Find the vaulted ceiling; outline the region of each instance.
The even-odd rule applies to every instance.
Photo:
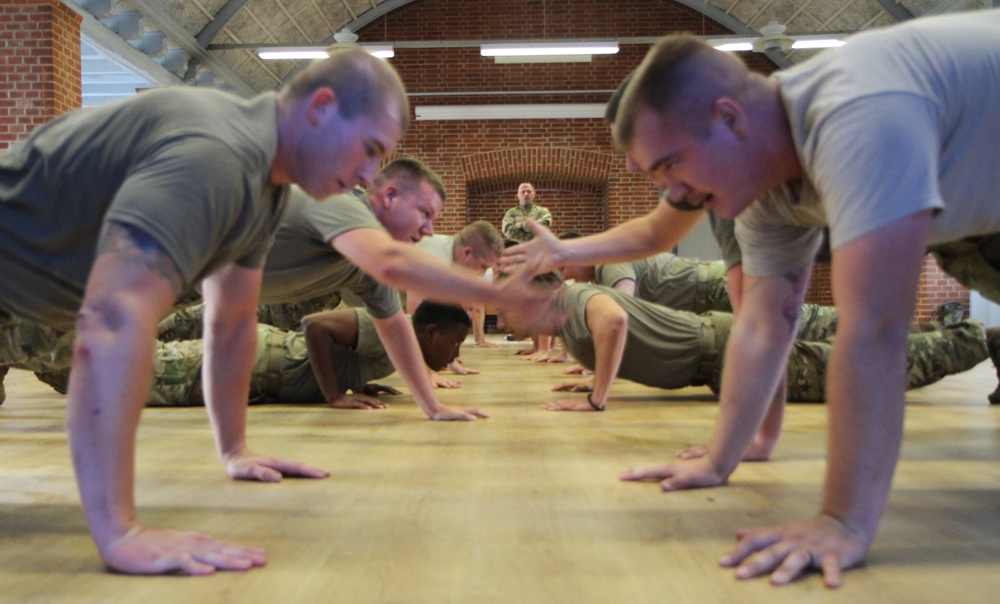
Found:
[[[154,85],[187,84],[224,88],[246,96],[278,87],[298,66],[292,61],[262,61],[255,52],[261,46],[313,44],[326,46],[335,42],[334,34],[344,28],[357,32],[381,17],[388,16],[410,4],[428,0],[62,0],[83,16],[83,36],[106,56],[127,65]],[[853,32],[885,26],[919,16],[990,7],[995,0],[662,0],[688,7],[737,35],[754,36],[772,20],[784,25],[788,33]],[[809,57],[810,51],[771,51],[767,54],[779,68],[790,65]],[[456,40],[445,41],[429,29],[424,46],[455,44]],[[536,0],[540,6],[567,7],[569,0]],[[394,42],[365,35],[359,42]],[[628,5],[628,0],[615,0],[615,4]],[[485,40],[461,40],[469,44]],[[650,43],[636,38],[632,43]]]

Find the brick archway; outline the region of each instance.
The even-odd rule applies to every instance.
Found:
[[[461,157],[460,161],[466,187],[468,221],[486,220],[498,226],[505,211],[515,204],[515,191],[520,182],[531,181],[538,192],[538,203],[548,208],[554,216],[553,231],[558,232],[573,230],[586,234],[602,231],[608,226],[608,179],[615,157],[610,154],[570,148],[531,147],[491,151]]]

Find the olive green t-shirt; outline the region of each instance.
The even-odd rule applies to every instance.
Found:
[[[270,185],[270,168],[277,150],[277,114],[275,94],[267,93],[246,101],[230,93],[186,87],[172,87],[148,91],[127,100],[97,108],[71,111],[36,129],[30,137],[0,155],[0,312],[56,327],[73,325],[95,257],[99,233],[108,219],[131,226],[149,236],[173,260],[188,289],[219,268],[233,262],[252,268],[261,266],[285,208],[286,188]]]
[[[384,229],[377,219],[364,192],[358,189],[319,201],[314,200],[299,188],[293,186],[289,201],[289,208],[265,264],[261,303],[266,304],[299,301],[324,296],[341,289],[348,288],[359,296],[373,316],[386,318],[401,310],[398,294],[394,288],[376,281],[361,271],[331,245],[331,240],[344,233],[360,228]]]
[[[560,307],[569,314],[567,321],[558,332],[567,351],[583,365],[592,371],[595,366],[595,354],[593,336],[586,322],[586,304],[594,295],[603,294],[609,296],[628,313],[628,334],[618,377],[628,379],[645,385],[668,389],[682,388],[690,385],[701,361],[702,321],[695,313],[674,310],[637,299],[607,287],[579,283],[566,287]]]

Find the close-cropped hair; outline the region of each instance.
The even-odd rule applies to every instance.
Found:
[[[390,181],[395,182],[402,190],[417,186],[422,182],[430,183],[444,203],[446,199],[446,192],[442,179],[424,163],[414,158],[399,158],[388,163],[373,177],[373,185],[381,186]]]
[[[394,68],[387,62],[373,56],[361,48],[346,48],[328,51],[330,58],[313,62],[284,85],[280,93],[294,100],[304,99],[322,87],[329,87],[336,93],[341,115],[346,118],[353,118],[359,115],[379,117],[389,101],[394,102],[400,113],[402,132],[406,131],[409,125],[410,115],[409,103],[403,82]]]
[[[717,51],[703,41],[689,34],[667,36],[652,47],[624,90],[615,118],[616,130],[616,142],[620,148],[627,149],[631,143],[639,111],[652,109],[661,115],[671,114],[684,118],[680,121],[696,136],[705,136],[714,103],[720,96],[731,93],[745,83],[747,70],[744,64],[729,53]]]
[[[607,103],[604,116],[605,124],[610,125],[616,123],[616,119],[621,100],[628,85],[633,79],[635,72],[633,71],[621,82],[612,95]]]
[[[503,238],[494,226],[486,221],[480,220],[469,224],[455,235],[456,244],[464,246],[470,246],[477,257],[483,259],[490,256],[499,257],[503,255],[504,247]]]
[[[412,315],[414,326],[425,326],[434,324],[443,330],[449,330],[459,326],[471,327],[472,323],[468,313],[462,308],[458,306],[442,304],[423,300]]]

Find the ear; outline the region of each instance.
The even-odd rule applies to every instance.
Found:
[[[384,206],[388,208],[397,198],[399,194],[399,189],[394,184],[387,184],[381,191]]]
[[[743,105],[738,101],[729,97],[719,97],[713,105],[713,117],[717,123],[721,124],[741,139],[746,136],[747,126],[747,114]]]
[[[332,88],[324,86],[317,89],[307,98],[306,117],[311,125],[315,126],[322,122],[329,113],[331,111],[337,110],[337,104],[336,93]]]

